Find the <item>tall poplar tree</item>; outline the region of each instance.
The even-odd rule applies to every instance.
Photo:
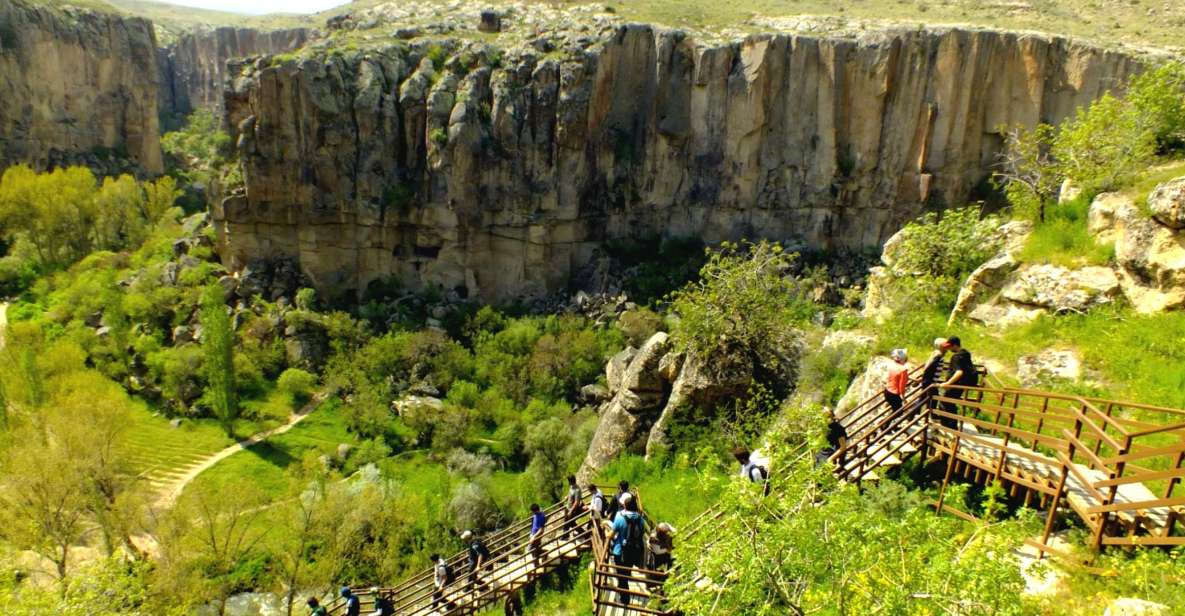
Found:
[[[234,335],[222,288],[217,284],[211,284],[204,290],[200,318],[202,327],[201,342],[203,353],[203,370],[208,385],[204,396],[207,403],[223,426],[228,435],[233,436],[233,423],[239,412],[234,371]]]

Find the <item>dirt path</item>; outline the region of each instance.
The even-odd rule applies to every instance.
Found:
[[[154,507],[161,510],[169,508],[174,504],[187,485],[203,472],[223,460],[237,453],[245,450],[271,437],[287,432],[307,417],[326,396],[320,392],[299,410],[290,416],[285,423],[272,429],[260,432],[212,454],[185,468],[184,473],[175,479],[157,488],[158,496],[154,502]]]
[[[8,302],[0,302],[0,350],[5,347],[6,338],[7,316],[7,311],[9,304]]]

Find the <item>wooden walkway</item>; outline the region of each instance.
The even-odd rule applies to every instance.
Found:
[[[1185,475],[1185,410],[1006,387],[953,387],[943,391],[911,385],[901,409],[893,412],[877,395],[865,401],[841,420],[849,435],[846,445],[829,458],[839,479],[850,482],[872,481],[919,453],[926,462],[945,464],[945,475],[934,508],[964,517],[971,517],[943,502],[949,482],[960,479],[984,485],[999,482],[1013,502],[1046,510],[1045,536],[1029,544],[1043,551],[1054,551],[1046,545],[1061,512],[1074,514],[1090,529],[1094,548],[1112,545],[1185,546],[1185,497],[1173,494]],[[464,552],[448,559],[457,579],[436,598],[429,568],[398,586],[357,592],[367,606],[380,594],[391,599],[400,616],[448,616],[474,614],[591,550],[590,598],[595,616],[669,616],[661,589],[669,573],[637,567],[619,567],[611,561],[605,523],[593,524],[584,512],[574,520],[575,530],[565,530],[561,504],[547,509],[549,524],[538,554],[527,554],[529,526],[522,522],[484,538],[492,558],[480,569],[477,584],[470,584]],[[725,513],[711,507],[686,527],[683,538],[701,531]],[[329,612],[341,614],[340,600]]]

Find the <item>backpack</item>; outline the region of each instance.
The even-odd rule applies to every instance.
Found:
[[[591,502],[592,509],[603,516],[606,513],[605,498],[603,494],[599,492],[593,494]]]
[[[644,551],[645,534],[644,527],[644,520],[640,514],[631,516],[623,514],[625,518],[627,531],[622,544],[622,554],[634,557],[640,557]]]
[[[756,464],[750,464],[746,470],[746,476],[752,483],[764,483],[768,477],[768,470],[763,466]],[[757,471],[757,477],[754,476],[754,471]]]
[[[439,563],[436,568],[441,571],[444,575],[444,586],[451,585],[454,581],[454,574],[451,567],[446,563]]]

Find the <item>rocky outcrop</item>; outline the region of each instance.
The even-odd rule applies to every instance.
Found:
[[[1171,218],[1166,208],[1160,206],[1160,216],[1155,219],[1140,211],[1129,197],[1119,194],[1105,194],[1096,198],[1092,204],[1088,218],[1088,225],[1099,241],[1114,242],[1116,267],[1124,295],[1137,312],[1150,313],[1185,307],[1185,231],[1160,223],[1161,217]],[[1148,208],[1155,214],[1152,202],[1171,192],[1163,186],[1152,192]],[[1181,178],[1165,185],[1170,186],[1185,179]]]
[[[1185,229],[1185,177],[1181,177],[1158,186],[1148,197],[1148,206],[1153,218],[1159,223],[1174,230]]]
[[[227,62],[233,59],[259,55],[284,53],[302,47],[316,32],[306,28],[297,28],[263,31],[250,28],[220,27],[184,33],[175,42],[160,50],[160,108],[164,113],[186,115],[199,108],[211,109],[221,116],[225,86],[228,79]]]
[[[290,62],[257,61],[230,69],[236,76],[226,98],[227,120],[235,129],[247,192],[219,211],[225,258],[236,268],[257,257],[292,256],[324,293],[359,292],[372,280],[395,276],[409,286],[436,285],[488,300],[540,295],[561,287],[607,240],[653,236],[697,236],[708,242],[745,237],[794,238],[815,249],[876,247],[924,206],[960,203],[987,174],[1002,141],[999,126],[1059,121],[1141,67],[1134,58],[1049,37],[960,29],[903,30],[846,38],[762,35],[711,47],[678,32],[632,25],[607,29],[599,39],[572,36],[567,47],[545,55],[532,49],[497,52],[476,44],[447,39],[360,50],[336,50]]]
[[[886,356],[876,356],[870,359],[864,371],[855,377],[844,394],[836,404],[835,412],[837,417],[842,417],[848,414],[866,400],[881,393],[886,385],[889,371],[895,362]]]
[[[20,161],[41,168],[80,163],[102,170],[119,168],[125,159],[148,173],[159,173],[163,168],[158,133],[156,42],[150,21],[58,4],[31,3],[20,0],[0,0],[0,169]]]

